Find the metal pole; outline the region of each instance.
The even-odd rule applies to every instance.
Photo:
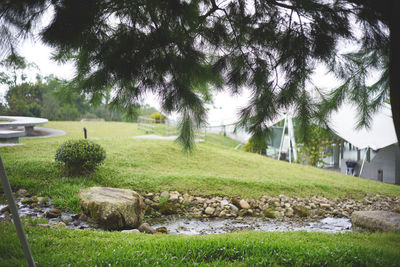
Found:
[[[281,140],[280,147],[279,149],[278,160],[280,160],[281,152],[284,140],[286,125],[287,115],[285,114],[284,124],[283,129]]]
[[[26,260],[29,267],[34,267],[36,266],[31,253],[21,221],[19,217],[18,210],[15,203],[7,176],[5,170],[2,159],[0,155],[0,176],[4,193],[6,197],[14,222],[16,229]]]

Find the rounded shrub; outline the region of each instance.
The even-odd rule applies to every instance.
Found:
[[[86,140],[69,140],[64,143],[57,148],[55,156],[55,160],[59,162],[64,163],[65,170],[71,175],[75,175],[89,173],[95,170],[97,166],[101,164],[105,160],[106,156],[105,150],[99,145],[90,141]]]
[[[163,115],[159,112],[155,112],[151,114],[150,117],[150,118],[155,120],[156,123],[164,123],[165,121],[165,116]]]

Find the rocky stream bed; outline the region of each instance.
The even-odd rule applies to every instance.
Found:
[[[350,221],[350,216],[353,211],[362,210],[382,210],[397,211],[400,206],[400,198],[380,196],[366,196],[363,200],[343,199],[327,199],[323,197],[313,197],[309,199],[283,196],[273,197],[265,196],[259,199],[245,199],[222,197],[210,197],[192,196],[175,192],[150,193],[143,193],[143,203],[145,216],[142,224],[136,229],[120,228],[124,232],[164,233],[194,235],[220,233],[225,233],[250,230],[255,231],[295,231],[302,230],[335,233],[352,231],[352,225]],[[102,230],[101,225],[84,213],[76,214],[62,211],[54,207],[50,201],[42,197],[30,196],[26,190],[21,189],[15,193],[20,216],[29,218],[28,223],[44,227],[63,227],[75,229]],[[0,205],[0,221],[12,220],[7,205]]]

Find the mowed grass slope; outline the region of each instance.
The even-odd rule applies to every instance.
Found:
[[[218,142],[209,141],[196,144],[196,150],[191,154],[183,153],[179,144],[169,141],[134,139],[133,135],[141,135],[146,133],[137,129],[137,125],[132,123],[108,122],[51,122],[46,127],[64,130],[68,134],[60,137],[22,140],[23,146],[3,147],[0,150],[10,181],[14,189],[25,188],[34,194],[51,197],[59,207],[75,211],[79,210],[78,199],[75,194],[82,188],[95,185],[128,188],[139,191],[153,191],[174,190],[195,195],[216,195],[239,196],[245,198],[256,198],[265,195],[275,195],[284,194],[290,196],[308,197],[314,195],[322,195],[329,198],[340,197],[360,198],[366,194],[381,194],[391,196],[400,196],[400,187],[344,175],[307,166],[279,161],[255,154],[234,150],[228,146],[223,146],[219,136]],[[89,139],[98,143],[105,148],[107,155],[105,162],[96,173],[86,177],[65,177],[58,169],[53,157],[58,146],[68,139],[83,138],[83,127],[87,127]]]

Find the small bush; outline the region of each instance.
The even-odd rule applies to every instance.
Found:
[[[150,117],[150,118],[155,120],[156,123],[165,123],[165,116],[163,115],[159,112],[155,112],[151,114]]]
[[[58,147],[55,156],[55,160],[64,164],[65,169],[69,175],[77,175],[82,174],[89,173],[95,170],[97,166],[103,162],[106,157],[105,150],[99,145],[87,140],[69,140]]]

